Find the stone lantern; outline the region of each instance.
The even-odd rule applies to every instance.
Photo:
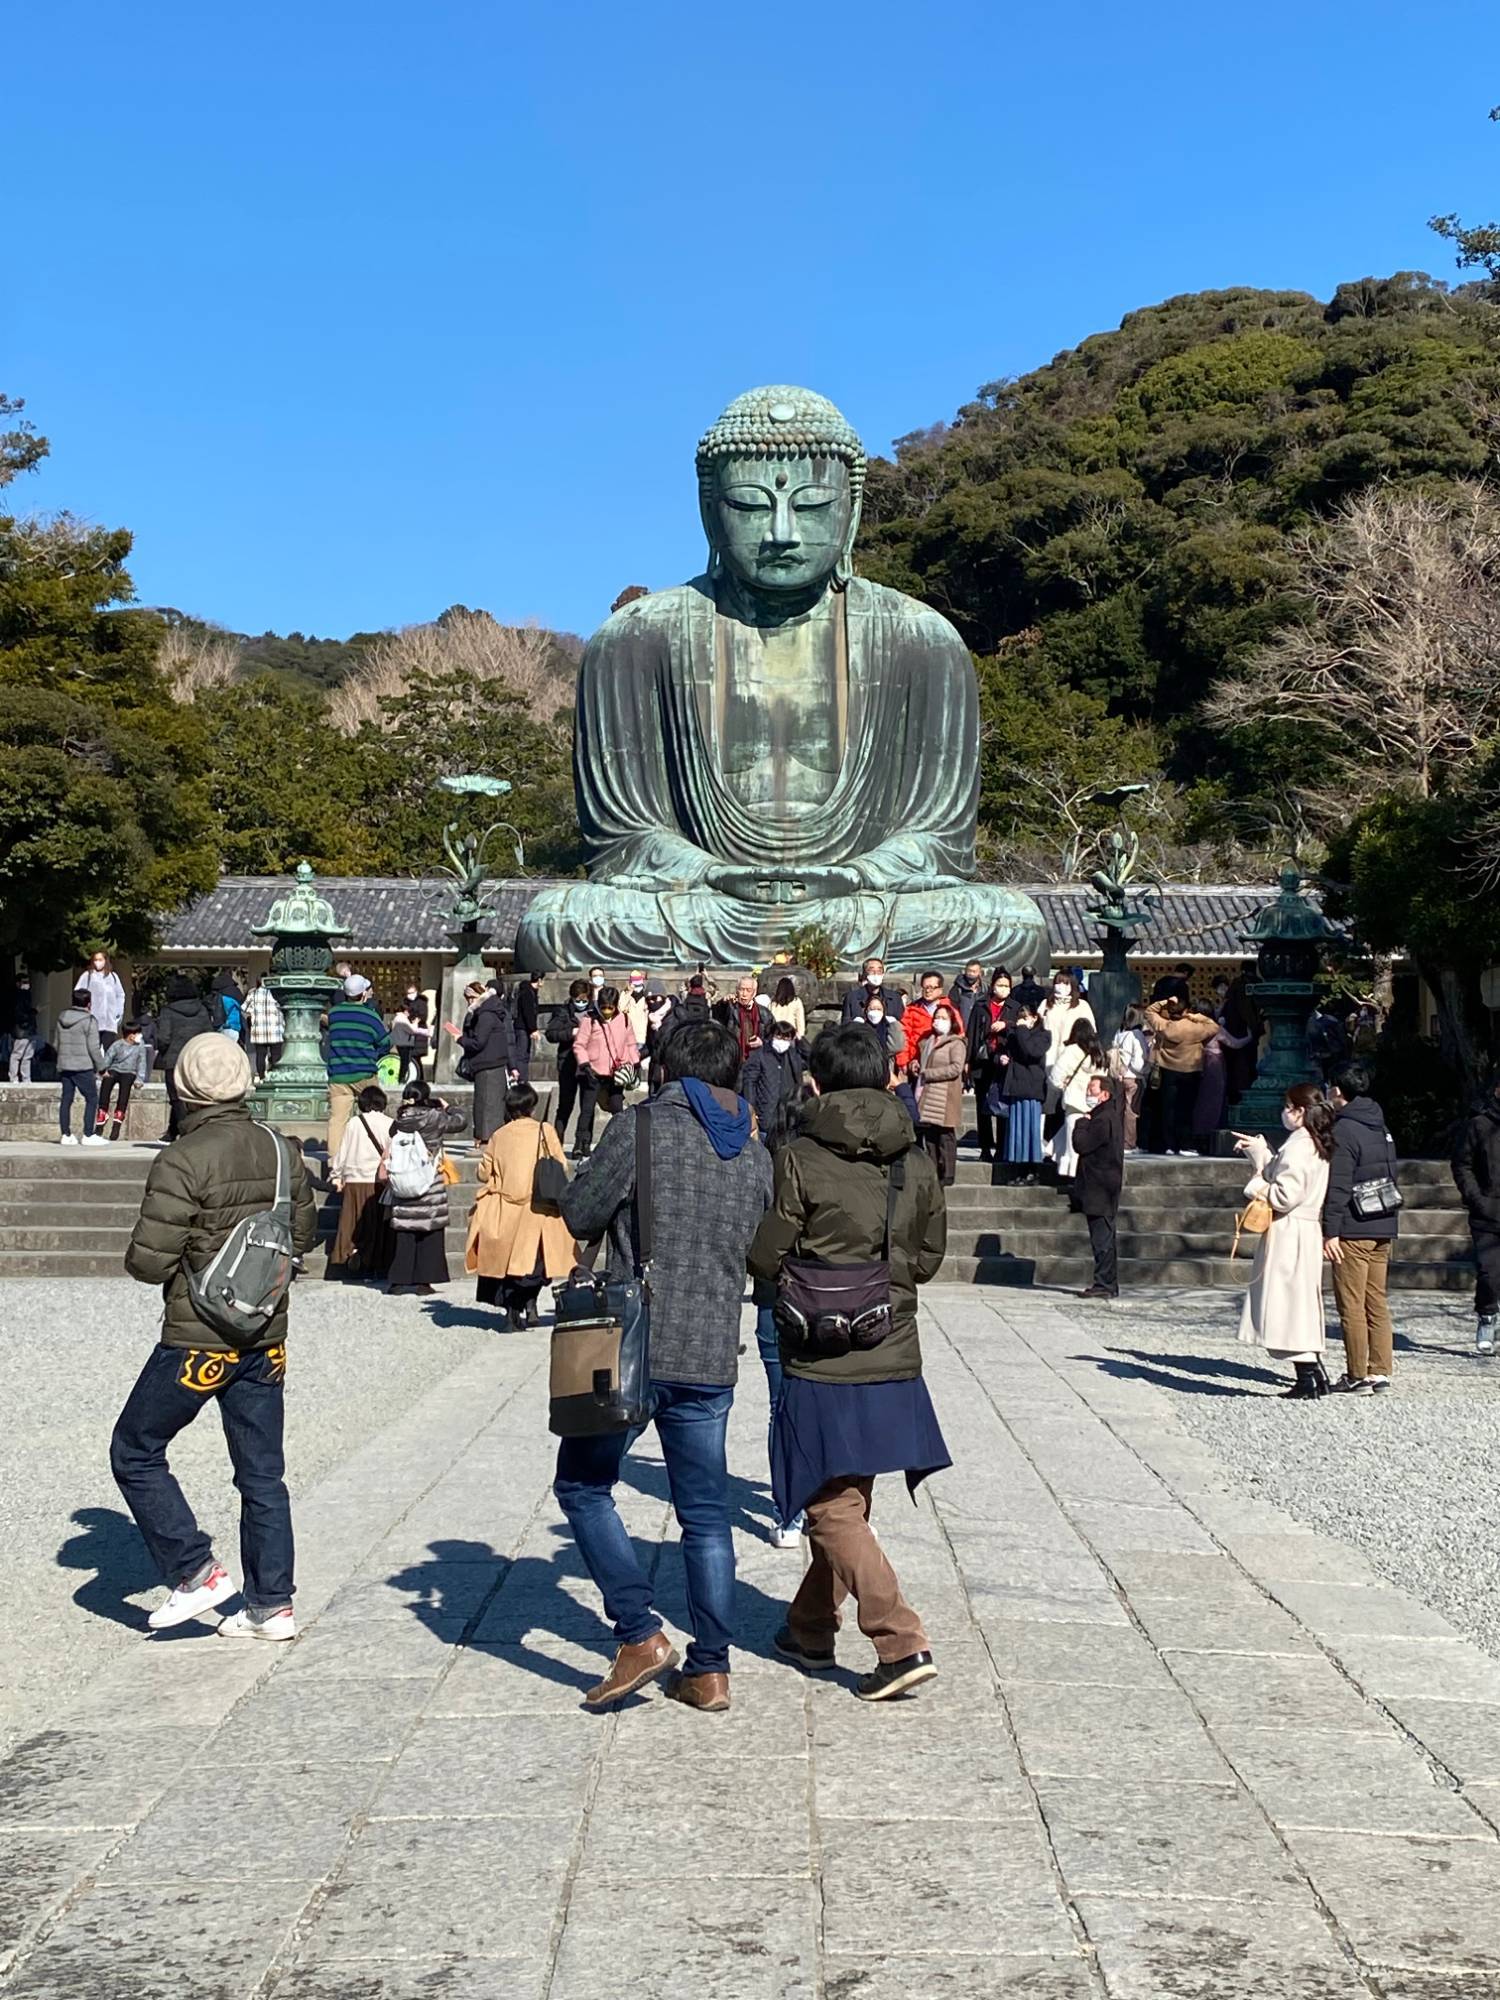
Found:
[[[349,933],[337,923],[331,904],[316,888],[314,872],[305,861],[298,866],[292,888],[274,902],[264,924],[251,934],[270,941],[271,971],[265,982],[277,999],[285,1018],[285,1038],[281,1057],[255,1091],[252,1102],[259,1116],[278,1127],[325,1126],[328,1115],[328,1075],[322,1051],[321,1019],[343,990],[331,971],[335,945],[347,943]]]
[[[1257,954],[1256,978],[1248,987],[1249,995],[1267,1024],[1268,1034],[1262,1046],[1256,1080],[1233,1113],[1235,1128],[1266,1135],[1279,1145],[1284,1136],[1281,1115],[1285,1094],[1292,1086],[1312,1080],[1306,1048],[1306,1027],[1312,1008],[1315,982],[1326,947],[1341,935],[1302,891],[1301,872],[1289,865],[1280,876],[1280,894],[1260,912],[1243,939]]]

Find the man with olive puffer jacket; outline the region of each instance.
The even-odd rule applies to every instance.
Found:
[[[240,1496],[245,1609],[220,1624],[221,1634],[268,1639],[293,1637],[293,1540],[282,1445],[287,1311],[285,1298],[259,1335],[235,1342],[197,1316],[186,1273],[204,1268],[238,1223],[274,1208],[279,1148],[290,1198],[292,1243],[298,1256],[313,1249],[317,1225],[312,1192],[296,1146],[252,1119],[246,1100],[254,1079],[245,1051],[226,1036],[207,1034],[188,1040],[175,1065],[181,1108],[181,1135],[154,1160],[125,1262],[131,1276],[162,1288],[164,1315],[160,1339],[122,1410],[111,1441],[111,1471],[172,1594],[147,1620],[155,1630],[201,1616],[237,1592],[167,1464],[167,1446],[210,1402],[217,1402]]]

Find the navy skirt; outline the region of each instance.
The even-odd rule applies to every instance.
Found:
[[[952,1464],[928,1391],[922,1378],[874,1384],[851,1384],[820,1381],[787,1374],[772,1433],[770,1454],[773,1496],[780,1520],[793,1520],[822,1487],[834,1479],[904,1472],[912,1494],[924,1478]]]
[[[1005,1138],[1003,1157],[1008,1164],[1039,1164],[1043,1157],[1042,1130],[1042,1105],[1039,1100],[1012,1100]]]

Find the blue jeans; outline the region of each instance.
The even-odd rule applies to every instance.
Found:
[[[162,1346],[156,1347],[126,1401],[111,1439],[110,1461],[115,1480],[165,1581],[174,1587],[197,1574],[212,1559],[212,1547],[168,1465],[165,1448],[212,1401],[217,1403],[241,1501],[242,1592],[248,1606],[258,1610],[280,1609],[292,1602],[294,1547],[283,1451],[285,1348],[279,1347],[243,1356]]]
[[[63,1136],[70,1135],[72,1109],[75,1095],[81,1100],[83,1109],[83,1137],[93,1135],[97,1115],[98,1093],[98,1074],[92,1068],[82,1071],[59,1071],[61,1085],[59,1109],[60,1129]]]
[[[693,1635],[684,1663],[685,1674],[728,1672],[735,1574],[728,1491],[726,1439],[733,1389],[661,1383],[653,1385],[653,1418],[662,1448],[673,1504],[682,1532],[688,1618]],[[639,1644],[660,1630],[661,1621],[652,1609],[650,1587],[611,1496],[625,1456],[640,1431],[560,1441],[554,1490],[620,1644]]]
[[[784,1379],[779,1350],[779,1338],[775,1328],[772,1306],[760,1306],[757,1311],[756,1338],[761,1360],[766,1374],[770,1408],[768,1438],[768,1451],[782,1397]],[[790,1522],[781,1522],[773,1501],[773,1515],[779,1528],[803,1529],[805,1516],[800,1513]]]

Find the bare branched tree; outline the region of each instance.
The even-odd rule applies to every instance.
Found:
[[[486,613],[455,609],[436,622],[411,626],[383,635],[370,646],[362,664],[337,687],[329,699],[329,720],[345,734],[354,734],[364,722],[382,726],[392,705],[418,676],[437,678],[456,674],[471,682],[500,682],[539,715],[549,716],[567,697],[553,670],[554,643],[551,634],[539,625],[505,626]]]
[[[1486,487],[1471,483],[1445,499],[1419,492],[1371,491],[1351,499],[1327,528],[1302,535],[1297,545],[1307,622],[1282,631],[1214,690],[1203,709],[1211,725],[1230,730],[1288,720],[1309,732],[1320,754],[1325,779],[1299,795],[1312,823],[1326,831],[1393,786],[1407,786],[1423,797],[1500,724],[1500,512]]]
[[[173,624],[166,629],[157,656],[158,668],[167,682],[174,700],[190,706],[199,693],[230,684],[237,676],[241,662],[241,644],[237,638],[217,628],[193,624]]]

